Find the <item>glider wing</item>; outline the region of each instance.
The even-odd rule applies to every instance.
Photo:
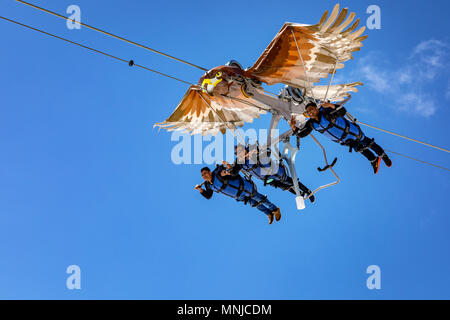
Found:
[[[316,83],[332,74],[336,64],[336,69],[342,69],[346,61],[352,58],[352,53],[359,50],[362,45],[362,41],[368,37],[362,35],[366,27],[355,30],[359,23],[359,19],[352,23],[356,13],[350,13],[347,18],[348,9],[344,8],[339,13],[339,5],[337,4],[328,18],[328,11],[324,13],[319,23],[315,25],[308,25],[293,23],[285,23],[279,32],[253,66],[246,71],[256,78],[270,85],[277,83],[281,83],[300,88],[306,88]]]
[[[183,98],[173,113],[163,122],[154,125],[174,132],[174,130],[188,132],[192,134],[199,134],[206,135],[210,134],[215,135],[219,132],[224,134],[227,129],[233,130],[243,126],[245,122],[252,123],[254,118],[259,118],[260,114],[266,114],[267,107],[259,102],[250,98],[245,97],[240,90],[240,86],[235,85],[231,85],[228,94],[214,95],[212,96],[202,91],[200,87],[192,85],[188,90]]]

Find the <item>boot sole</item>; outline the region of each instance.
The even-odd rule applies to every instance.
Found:
[[[274,213],[275,219],[276,221],[280,221],[281,219],[281,213],[279,207]]]
[[[377,168],[374,174],[377,174],[379,170],[381,161],[381,157],[378,157],[377,164]]]

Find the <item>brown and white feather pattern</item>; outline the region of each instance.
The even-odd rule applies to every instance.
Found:
[[[293,23],[286,23],[270,44],[252,67],[245,71],[245,77],[253,77],[270,85],[277,83],[282,83],[292,86],[306,89],[307,95],[314,96],[318,99],[323,99],[327,90],[327,86],[314,86],[311,93],[311,85],[332,74],[336,64],[336,70],[344,67],[344,62],[352,58],[352,53],[359,50],[366,36],[361,36],[366,28],[357,29],[359,19],[353,22],[355,14],[351,13],[347,16],[348,10],[345,8],[339,12],[339,5],[336,5],[330,15],[326,11],[317,25],[305,25]],[[154,125],[171,131],[176,130],[205,135],[210,134],[215,135],[219,132],[225,133],[227,129],[233,130],[265,113],[267,106],[251,98],[244,97],[240,90],[240,85],[232,84],[226,97],[221,95],[210,96],[202,91],[199,86],[191,86],[176,109],[168,119]],[[357,92],[356,86],[362,83],[356,82],[351,84],[333,85],[328,89],[327,98],[332,101],[338,101],[347,97],[350,92]],[[301,59],[297,48],[297,44],[301,54]],[[306,73],[303,67],[302,60],[305,65]]]
[[[279,32],[253,66],[246,71],[256,78],[270,85],[277,83],[282,83],[301,88],[307,88],[332,74],[336,63],[336,70],[344,67],[343,63],[352,58],[352,53],[359,50],[362,46],[362,41],[368,36],[361,36],[366,27],[357,28],[359,19],[353,22],[356,14],[350,13],[347,17],[348,11],[347,7],[340,11],[338,3],[334,8],[329,17],[326,11],[322,17],[319,23],[315,25],[306,25],[294,23],[285,23]],[[301,59],[297,48],[297,44],[301,55]],[[303,66],[303,62],[306,69],[306,75]]]
[[[218,95],[211,96],[203,91],[197,86],[192,85],[188,90],[180,103],[172,114],[163,122],[154,125],[166,129],[169,131],[179,131],[188,132],[192,134],[199,134],[206,135],[210,134],[215,135],[219,132],[224,134],[227,129],[233,130],[243,126],[245,122],[252,123],[254,118],[259,118],[260,114],[265,114],[268,107],[252,99],[244,97],[240,90],[240,86],[236,85],[232,85],[229,92],[226,96]]]
[[[326,86],[313,86],[313,94],[310,93],[311,90],[307,89],[307,95],[313,96],[317,99],[324,100],[324,99],[328,100],[332,102],[338,102],[343,100],[351,95],[350,93],[359,91],[356,86],[363,84],[360,82],[356,82],[352,83],[346,84],[331,85],[330,87]]]

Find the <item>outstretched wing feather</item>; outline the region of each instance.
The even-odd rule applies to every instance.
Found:
[[[359,50],[362,46],[362,41],[368,37],[362,35],[366,27],[356,30],[359,23],[359,19],[353,22],[355,16],[353,12],[348,15],[348,9],[346,8],[339,12],[339,5],[335,5],[329,17],[326,11],[317,25],[305,25],[293,23],[285,23],[278,33],[252,67],[247,70],[250,75],[270,85],[277,83],[282,83],[302,88],[307,88],[332,74],[336,65],[337,70],[343,68],[343,63],[353,58],[352,53]]]
[[[173,112],[165,121],[155,124],[155,126],[172,131],[181,131],[188,132],[192,134],[199,134],[206,135],[210,134],[215,135],[219,132],[225,133],[227,129],[233,130],[243,126],[245,122],[252,122],[254,118],[259,118],[260,114],[265,114],[266,106],[250,98],[244,97],[240,91],[240,87],[236,85],[231,85],[228,96],[211,96],[205,93],[197,86],[191,86],[188,90],[179,104]]]

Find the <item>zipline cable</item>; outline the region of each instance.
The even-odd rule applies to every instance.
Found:
[[[48,13],[57,17],[77,23],[83,26],[93,30],[115,38],[137,46],[158,54],[162,55],[166,57],[186,64],[197,68],[204,71],[208,71],[208,69],[202,67],[194,64],[182,59],[180,59],[170,55],[124,38],[105,31],[100,29],[66,17],[57,13],[22,0],[16,0],[16,1],[39,10]],[[450,153],[450,150],[432,145],[421,141],[398,134],[391,131],[385,130],[362,122],[358,121],[356,122],[360,124],[392,135],[393,135],[433,148],[449,153]],[[296,44],[297,50],[300,56],[305,74],[308,83],[310,83],[306,69],[300,51],[294,32],[291,30]],[[312,85],[310,89],[314,99],[314,94]],[[265,90],[265,92],[276,95],[272,93]],[[141,66],[135,65],[141,67]]]
[[[189,85],[194,85],[191,83],[183,80],[138,64],[131,64],[132,61],[120,58],[108,53],[95,49],[73,41],[63,38],[39,29],[30,26],[8,18],[1,16],[0,15],[0,19],[13,23],[49,36],[53,37],[89,50],[117,60],[128,64],[132,66],[135,66],[160,75]],[[410,138],[382,129],[357,121],[359,123],[387,133],[395,135],[416,142],[438,149],[446,152],[450,152],[450,151],[436,146],[432,145]],[[428,162],[403,154],[390,150],[385,150],[397,155],[402,156],[407,158],[421,163],[439,168],[443,170],[450,171],[450,169]]]
[[[4,17],[0,16],[0,18],[13,23],[44,34],[67,42],[81,47],[106,56],[110,57],[119,61],[124,62],[132,66],[136,66],[141,68],[158,74],[178,81],[190,85],[194,85],[186,81],[171,76],[138,64],[135,64],[132,60],[130,61],[120,58],[108,53],[95,49],[73,41],[63,38],[47,32],[24,24]],[[219,118],[237,138],[239,139],[234,132],[235,129],[240,136],[243,144],[246,144],[244,139],[233,122],[234,129],[230,128],[228,124],[206,100],[199,94],[202,99]]]
[[[38,6],[21,0],[15,0],[21,3],[34,8],[50,14],[63,19],[74,22],[80,25],[90,29],[104,34],[126,42],[133,45],[137,46],[150,51],[154,53],[162,55],[166,57],[183,63],[194,67],[204,71],[208,71],[208,69],[199,66],[184,60],[175,57],[170,55],[143,45],[127,39],[113,34],[92,26],[86,24],[69,18],[65,16]]]
[[[415,158],[412,157],[401,153],[396,152],[391,150],[385,149],[385,151],[410,159],[427,165],[433,166],[440,169],[448,171],[450,171],[450,169],[445,167],[440,166],[432,163],[428,162]]]
[[[401,138],[409,140],[432,148],[449,153],[450,153],[450,150],[440,147],[434,145],[415,139],[402,135],[398,134],[394,132],[379,128],[369,124],[365,123],[362,122],[355,119],[357,123],[374,129],[385,133],[397,136]]]
[[[131,61],[120,58],[110,54],[84,45],[64,38],[58,36],[47,32],[13,20],[0,16],[0,18],[7,21],[27,28],[41,33],[50,36],[64,41],[78,46],[92,51],[110,57],[119,61],[125,62],[131,66],[135,66],[152,72],[174,80],[190,85],[192,85],[191,83],[175,77],[169,75],[149,68],[135,63]]]

